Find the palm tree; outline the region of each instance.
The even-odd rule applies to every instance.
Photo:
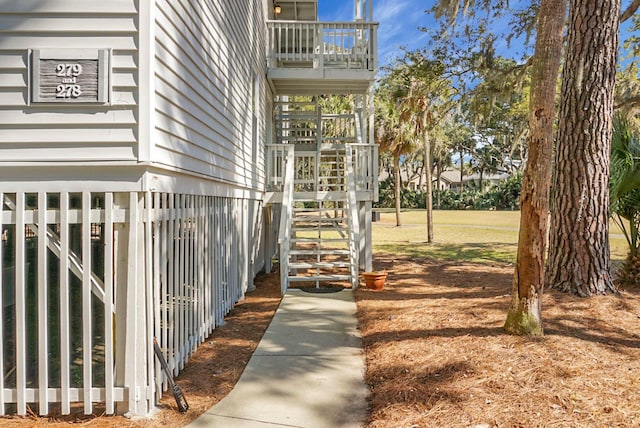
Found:
[[[429,59],[420,52],[411,52],[406,55],[402,64],[397,70],[404,85],[396,87],[396,97],[400,102],[400,120],[407,125],[412,138],[423,143],[423,156],[425,168],[426,184],[427,242],[433,242],[432,202],[433,186],[432,174],[433,170],[430,132],[449,108],[451,82],[443,77],[444,67],[440,61]]]
[[[484,145],[484,146],[476,148],[474,152],[472,161],[474,170],[479,173],[479,191],[484,193],[485,187],[483,184],[483,177],[484,173],[492,174],[498,172],[499,168],[499,157],[500,155],[494,147],[490,145]]]
[[[400,212],[401,206],[401,188],[400,163],[402,156],[414,150],[413,141],[407,138],[405,129],[400,122],[399,113],[394,102],[387,97],[379,96],[376,99],[376,113],[375,117],[376,129],[375,139],[380,148],[380,152],[387,152],[391,154],[393,159],[394,169],[396,221],[396,226],[401,226]]]
[[[614,117],[611,151],[610,204],[610,209],[613,219],[623,232],[629,247],[628,268],[636,264],[636,259],[639,253],[640,217],[640,143],[638,133],[634,134],[629,120],[620,115]]]

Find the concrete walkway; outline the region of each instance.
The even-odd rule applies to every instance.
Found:
[[[364,364],[361,340],[357,327],[355,302],[351,291],[324,294],[308,293],[297,290],[289,290],[283,299],[271,323],[244,371],[239,381],[229,395],[193,422],[189,427],[231,427],[235,428],[272,427],[303,427],[308,428],[361,427],[367,415],[367,398],[368,390],[363,380]]]

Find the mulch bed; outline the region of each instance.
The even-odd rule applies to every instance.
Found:
[[[366,349],[367,370],[366,379],[371,388],[369,427],[623,427],[640,426],[640,294],[638,290],[622,292],[619,296],[602,296],[585,299],[554,292],[547,292],[543,301],[544,338],[525,338],[506,335],[502,329],[509,305],[513,267],[410,259],[379,255],[376,269],[389,271],[389,279],[383,291],[358,290],[356,294],[360,327]]]

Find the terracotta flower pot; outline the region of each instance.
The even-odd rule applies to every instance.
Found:
[[[381,290],[385,284],[387,276],[387,272],[364,272],[362,275],[365,281],[365,285],[368,289],[377,290]]]

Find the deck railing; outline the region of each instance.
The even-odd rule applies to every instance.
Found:
[[[377,193],[377,172],[378,146],[374,144],[366,144],[350,143],[350,144],[341,145],[352,152],[352,170],[354,175],[355,189],[359,192],[370,192],[374,197]],[[302,151],[295,154],[294,183],[296,191],[322,191],[321,180],[324,171],[319,167],[323,162],[321,151]],[[283,192],[284,177],[286,158],[289,150],[294,148],[295,144],[272,144],[267,146],[267,184],[268,192]]]
[[[376,32],[378,24],[369,22],[321,22],[299,21],[268,21],[268,67],[336,68],[374,71],[377,58],[377,47]]]
[[[354,141],[355,137],[355,114],[323,114],[321,117],[321,133],[323,142],[337,142]]]

